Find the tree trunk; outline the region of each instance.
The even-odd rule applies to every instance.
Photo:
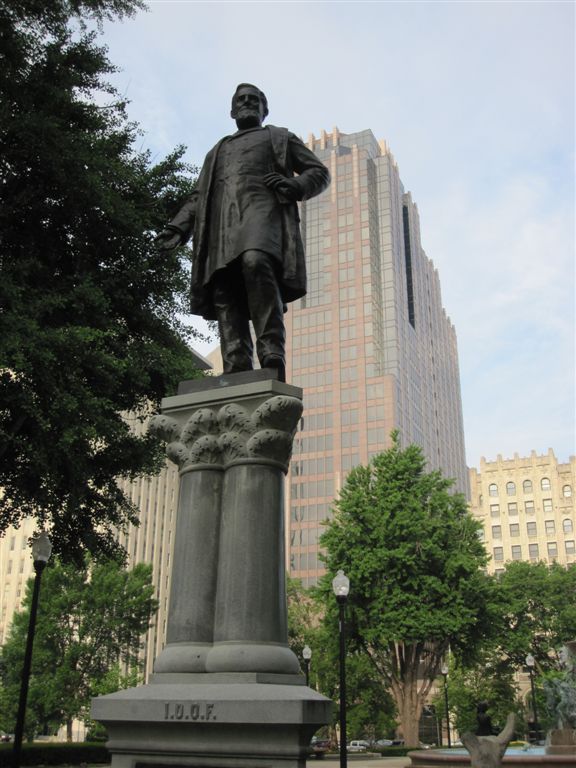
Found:
[[[417,673],[413,675],[409,670],[404,681],[396,681],[396,684],[391,686],[391,692],[394,698],[398,710],[399,726],[399,736],[404,739],[406,746],[415,747],[419,745],[419,722],[422,710],[422,703],[418,688]]]
[[[69,718],[66,722],[66,741],[68,742],[72,742],[73,738],[73,720]]]
[[[398,711],[400,722],[400,729],[406,746],[415,747],[419,746],[419,729],[420,709],[415,702],[411,702],[409,698],[402,701],[402,708],[399,707]]]

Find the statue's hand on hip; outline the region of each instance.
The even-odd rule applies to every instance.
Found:
[[[285,198],[288,202],[293,202],[297,200],[299,190],[298,185],[295,179],[288,178],[276,172],[271,172],[273,173],[266,174],[263,178],[266,185]]]

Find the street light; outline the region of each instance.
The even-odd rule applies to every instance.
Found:
[[[538,721],[536,697],[534,679],[535,657],[531,654],[527,654],[525,661],[527,667],[528,667],[530,678],[532,700],[534,723],[535,738],[537,743],[539,740],[539,728]]]
[[[28,629],[27,639],[23,667],[18,710],[15,731],[13,753],[13,768],[19,768],[25,720],[27,698],[31,666],[40,585],[42,573],[51,555],[52,545],[47,533],[43,530],[32,540],[32,554],[36,576],[34,582]]]
[[[310,661],[312,656],[312,652],[311,648],[307,645],[305,645],[302,652],[302,656],[304,661],[305,667],[306,686],[309,686],[309,673]]]
[[[349,592],[350,582],[342,570],[338,570],[336,577],[332,580],[332,586],[339,608],[339,644],[340,648],[339,661],[340,689],[340,768],[347,768],[347,755],[346,714],[346,688],[345,665],[345,627],[344,623],[345,615],[345,606]]]
[[[446,714],[447,736],[448,747],[451,748],[450,718],[449,713],[448,688],[447,680],[448,676],[449,669],[446,663],[441,667],[441,673],[444,678],[444,690],[445,706]]]

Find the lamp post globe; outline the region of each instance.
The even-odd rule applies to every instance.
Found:
[[[306,685],[309,686],[309,675],[310,661],[312,657],[312,652],[311,648],[307,645],[305,645],[302,651],[302,656],[304,661],[305,667]]]

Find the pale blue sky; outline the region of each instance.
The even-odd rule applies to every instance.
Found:
[[[491,459],[553,448],[562,462],[575,452],[574,130],[575,12],[574,2],[361,2],[195,2],[191,0],[151,0],[148,11],[125,23],[106,24],[103,34],[111,59],[121,70],[113,81],[130,102],[129,113],[143,128],[142,144],[158,159],[182,142],[188,147],[187,160],[198,165],[216,140],[235,128],[229,116],[230,95],[239,81],[255,82],[268,94],[271,123],[287,126],[302,137],[338,126],[345,133],[369,128],[388,143],[398,163],[403,183],[419,206],[423,246],[439,270],[444,304],[458,335],[468,465],[477,467],[481,456]]]

